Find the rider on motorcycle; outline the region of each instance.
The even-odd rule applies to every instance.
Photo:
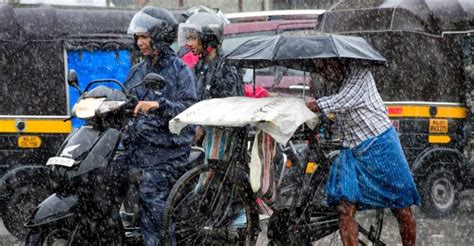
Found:
[[[125,83],[126,88],[134,88],[130,90],[139,100],[134,112],[136,117],[130,120],[124,139],[124,144],[127,148],[125,152],[116,158],[116,160],[132,169],[139,169],[142,174],[137,188],[138,192],[142,232],[145,245],[159,245],[160,228],[162,213],[168,195],[175,181],[190,167],[185,166],[189,155],[194,133],[191,127],[179,135],[171,134],[168,128],[168,121],[188,107],[196,101],[196,93],[194,77],[191,71],[169,46],[176,40],[178,23],[170,12],[164,9],[156,7],[145,7],[135,14],[129,25],[128,34],[134,36],[136,46],[143,56],[143,60],[131,69]],[[142,85],[135,87],[148,73],[156,73],[164,77],[166,82],[162,94],[149,92],[147,88]]]

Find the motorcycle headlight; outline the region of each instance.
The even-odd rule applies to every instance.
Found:
[[[97,114],[102,114],[113,111],[113,110],[117,109],[126,103],[126,101],[105,101],[105,98],[86,98],[81,100],[73,107],[73,113],[76,117],[84,119],[88,119],[93,117]]]
[[[127,102],[124,101],[104,101],[99,107],[97,111],[100,115],[101,114],[113,111],[119,108]]]
[[[76,117],[84,119],[88,119],[94,117],[96,113],[96,112],[105,100],[105,98],[83,98],[77,103],[76,104],[73,109],[73,113]]]

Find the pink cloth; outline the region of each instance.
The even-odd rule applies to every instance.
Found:
[[[187,52],[181,59],[191,68],[192,68],[196,65],[199,60],[199,56],[194,55],[192,52]]]
[[[257,98],[261,98],[268,97],[269,95],[268,91],[264,88],[260,86],[255,86],[255,91],[254,93],[253,85],[245,85],[245,95],[246,97]]]

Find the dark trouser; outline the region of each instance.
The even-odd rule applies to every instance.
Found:
[[[173,186],[182,174],[188,169],[187,165],[189,150],[189,146],[184,151],[168,152],[161,150],[148,151],[141,149],[137,151],[128,151],[122,153],[115,158],[117,172],[121,174],[117,176],[117,180],[124,179],[129,179],[135,173],[139,172],[141,174],[138,182],[134,182],[138,192],[138,201],[140,210],[141,224],[141,229],[144,241],[144,245],[161,245],[161,238],[160,231],[166,200]]]
[[[160,239],[161,239],[160,230],[161,232],[161,226],[166,200],[176,180],[174,173],[167,170],[145,170],[137,187],[139,195],[139,203],[141,214],[141,228],[144,241],[144,245],[154,246],[161,245]]]

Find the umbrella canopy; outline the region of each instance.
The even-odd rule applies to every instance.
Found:
[[[245,42],[233,50],[227,57],[228,61],[233,65],[248,68],[263,68],[277,65],[299,70],[308,71],[314,71],[316,63],[326,59],[341,59],[351,61],[355,61],[364,64],[384,64],[387,60],[382,56],[366,42],[363,38],[354,36],[336,35],[329,34],[315,36],[297,37],[280,35],[251,39]]]
[[[474,0],[382,0],[380,1],[346,1],[336,7],[330,11],[323,14],[320,31],[332,33],[349,33],[363,31],[403,31],[422,32],[437,35],[449,31],[465,31],[474,29]]]

